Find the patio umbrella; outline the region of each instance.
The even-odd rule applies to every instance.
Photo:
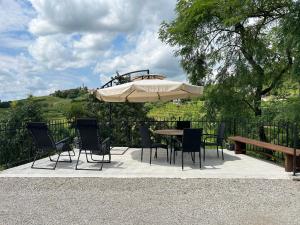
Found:
[[[148,79],[138,80],[138,79],[131,82],[111,87],[96,90],[95,95],[99,100],[107,102],[149,102],[164,101],[168,101],[176,99],[181,99],[195,97],[200,96],[203,92],[203,87],[187,84],[182,82],[166,80],[156,79]]]

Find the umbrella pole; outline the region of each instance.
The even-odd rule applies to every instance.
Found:
[[[109,124],[111,128],[112,118],[112,104],[110,101],[109,106]]]
[[[109,132],[110,130],[109,134],[110,144],[109,142],[110,148],[112,148],[111,144],[112,138],[111,140],[112,136],[112,130],[113,132],[112,125],[112,104],[110,101],[109,106]]]

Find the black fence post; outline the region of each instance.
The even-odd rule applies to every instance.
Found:
[[[293,125],[293,149],[294,147],[293,156],[293,176],[297,175],[296,174],[297,157],[296,152],[297,152],[298,138],[298,129],[297,124],[298,126],[297,122],[294,122]]]

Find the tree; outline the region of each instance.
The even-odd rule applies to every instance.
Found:
[[[31,139],[29,135],[25,126],[27,122],[33,121],[40,122],[45,120],[42,114],[40,105],[31,98],[20,101],[14,104],[6,122],[0,137],[0,149],[1,147],[0,156],[0,165],[3,164],[13,164],[17,162],[22,162],[28,160],[29,155],[32,150],[32,146]]]
[[[205,78],[207,82],[218,84],[223,89],[218,91],[217,96],[224,99],[224,92],[231,92],[239,104],[247,108],[257,117],[262,116],[262,98],[267,95],[274,89],[279,86],[282,82],[291,72],[299,51],[291,34],[291,28],[287,29],[287,25],[294,27],[291,18],[295,19],[291,14],[299,14],[298,8],[299,2],[290,0],[270,0],[266,1],[250,0],[231,0],[227,1],[213,0],[179,0],[176,7],[177,15],[175,19],[168,23],[163,21],[160,31],[160,38],[165,42],[177,48],[176,54],[181,56],[181,64],[191,78],[197,76],[199,80]],[[261,140],[266,140],[262,126],[259,131]],[[210,69],[217,72],[209,73]],[[204,65],[209,69],[203,69]]]

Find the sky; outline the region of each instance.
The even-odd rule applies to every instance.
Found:
[[[69,89],[84,85],[90,88],[95,88],[108,81],[111,76],[115,76],[117,71],[121,74],[135,70],[150,69],[151,73],[165,74],[171,80],[185,80],[185,75],[179,64],[179,59],[174,56],[174,49],[159,40],[158,31],[162,21],[169,21],[174,19],[176,0],[0,0],[0,100],[4,101],[25,98],[29,95],[40,96],[47,95],[57,90]]]

